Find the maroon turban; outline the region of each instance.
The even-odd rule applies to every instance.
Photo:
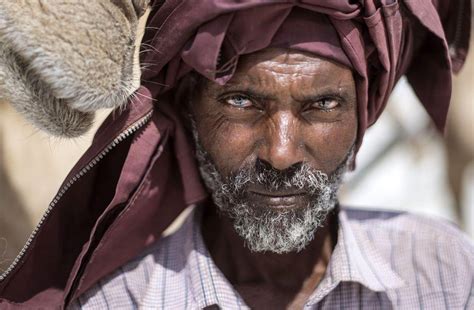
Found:
[[[450,97],[452,68],[459,70],[466,56],[470,29],[470,0],[281,0],[156,0],[144,37],[142,65],[149,66],[143,75],[142,86],[122,113],[112,113],[99,130],[91,147],[72,170],[32,238],[28,241],[30,245],[6,280],[0,283],[0,304],[11,301],[14,307],[59,308],[78,297],[102,278],[143,252],[145,248],[160,238],[161,234],[186,206],[204,201],[207,193],[200,180],[190,139],[171,105],[161,103],[173,98],[172,88],[182,76],[193,70],[218,83],[224,83],[231,78],[240,56],[272,46],[310,52],[350,67],[354,73],[357,87],[359,124],[358,146],[367,127],[378,118],[396,81],[405,73],[438,128],[443,130]],[[153,109],[152,101],[158,101],[157,109]]]
[[[439,130],[444,129],[450,99],[452,68],[459,70],[466,57],[470,31],[459,32],[470,28],[470,0],[445,1],[415,0],[250,0],[246,1],[234,0],[172,0],[166,2],[152,14],[149,30],[145,37],[152,46],[153,52],[148,54],[144,61],[149,67],[144,73],[143,84],[150,89],[154,98],[173,87],[181,77],[193,70],[222,85],[233,76],[240,55],[249,54],[268,47],[288,48],[311,53],[341,63],[353,70],[357,88],[359,129],[357,143],[359,149],[365,129],[373,124],[380,115],[396,82],[405,73],[416,93]]]

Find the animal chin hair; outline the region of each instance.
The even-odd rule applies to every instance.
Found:
[[[150,1],[138,0],[133,2],[123,1],[90,1],[70,0],[68,4],[78,6],[72,14],[69,5],[53,5],[53,3],[33,1],[26,2],[12,1],[0,1],[0,98],[9,103],[37,128],[55,136],[70,138],[83,135],[90,128],[94,118],[94,112],[100,109],[123,108],[140,85],[139,41],[136,35],[139,17],[148,7]],[[91,20],[95,22],[93,27],[80,21]],[[46,30],[42,26],[45,22],[49,23]]]
[[[32,70],[24,70],[25,66],[24,61],[5,44],[0,46],[0,90],[0,99],[10,103],[13,107],[36,127],[54,136],[70,138],[76,137],[82,135],[91,127],[94,115],[91,113],[86,113],[71,109],[64,101],[53,96],[46,85],[41,80],[37,78]]]

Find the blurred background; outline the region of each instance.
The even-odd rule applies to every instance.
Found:
[[[453,96],[446,133],[444,137],[437,132],[405,79],[399,82],[384,113],[377,123],[369,129],[357,158],[357,170],[347,175],[346,183],[341,190],[340,200],[343,205],[375,209],[386,209],[403,210],[442,218],[454,223],[474,238],[474,72],[474,53],[472,53],[460,74],[454,79]],[[5,102],[0,102],[0,271],[8,265],[21,249],[48,206],[66,175],[89,145],[95,131],[109,112],[98,113],[95,127],[83,138],[72,140],[60,140],[49,137],[34,129]],[[471,52],[474,47],[471,41]]]
[[[474,41],[471,37],[470,49],[471,52],[461,72],[453,78],[453,91],[446,129],[444,135],[438,132],[405,78],[401,79],[395,88],[384,112],[381,117],[368,131],[364,138],[364,142],[357,158],[357,169],[348,175],[344,186],[341,191],[341,204],[369,208],[378,208],[408,211],[445,219],[457,225],[474,239],[474,83]]]

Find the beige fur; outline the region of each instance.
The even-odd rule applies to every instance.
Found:
[[[95,111],[106,108],[113,108],[123,105],[130,94],[139,87],[140,74],[139,49],[149,11],[148,0],[0,0],[0,271],[6,268],[21,248],[69,170],[88,146],[95,130],[91,126],[94,121],[96,128],[109,109],[94,118]],[[32,128],[11,107],[21,114],[35,127],[53,135],[68,138],[82,136],[79,140],[52,139]]]
[[[140,69],[138,58],[139,49],[149,8],[148,0],[16,0],[12,1],[0,1],[0,98],[10,103],[23,115],[38,128],[56,136],[71,137],[79,136],[90,128],[93,118],[93,112],[99,109],[117,107],[124,104],[128,96],[139,87]]]

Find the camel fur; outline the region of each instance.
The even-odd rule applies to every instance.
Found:
[[[119,107],[126,103],[128,97],[139,87],[140,77],[139,49],[149,11],[149,2],[144,0],[16,0],[14,1],[0,1],[0,100],[8,102],[20,113],[37,128],[55,136],[66,137],[76,137],[85,133],[90,127],[93,121],[93,113],[99,109]]]

